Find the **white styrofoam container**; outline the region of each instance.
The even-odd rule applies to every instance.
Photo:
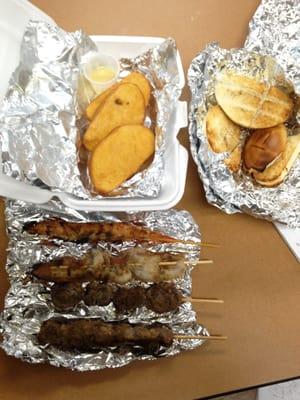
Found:
[[[121,211],[156,210],[169,209],[179,202],[184,192],[187,168],[188,154],[185,148],[178,143],[177,135],[181,127],[187,127],[187,102],[178,101],[169,120],[166,138],[166,146],[165,169],[160,193],[157,198],[134,198],[128,199],[106,198],[98,200],[81,200],[67,193],[59,193],[41,189],[15,180],[0,173],[0,195],[5,197],[22,200],[38,204],[46,203],[54,197],[58,198],[67,206],[78,210],[95,211]],[[0,0],[0,59],[8,61],[0,64],[0,76],[6,78],[2,80],[0,88],[0,103],[5,93],[10,75],[18,64],[20,45],[25,27],[29,19],[37,19],[55,23],[48,16],[25,0]],[[161,43],[164,39],[159,37],[123,36],[92,36],[100,51],[118,57],[134,57]],[[184,74],[179,52],[177,52],[177,63],[180,73],[180,87],[183,88],[185,84]]]

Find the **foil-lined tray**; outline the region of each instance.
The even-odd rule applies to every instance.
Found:
[[[199,174],[203,182],[207,200],[227,213],[245,212],[254,216],[284,223],[292,227],[300,227],[300,158],[295,162],[284,182],[277,187],[269,188],[263,187],[257,184],[243,172],[233,173],[225,166],[224,161],[229,155],[228,153],[215,153],[210,149],[205,132],[204,126],[206,113],[211,106],[216,104],[214,89],[218,74],[225,70],[233,71],[279,87],[289,93],[300,95],[299,76],[299,64],[296,57],[299,50],[300,23],[296,16],[297,1],[285,2],[278,2],[274,0],[264,0],[255,15],[250,25],[250,32],[245,48],[226,50],[221,48],[215,43],[209,45],[200,53],[195,58],[190,65],[188,73],[188,82],[192,96],[189,115],[189,132],[192,155],[198,167]],[[286,124],[289,136],[300,132],[300,113],[298,109],[298,113],[289,119]],[[242,131],[242,144],[248,133],[246,129]]]
[[[81,31],[68,33],[56,26],[42,22],[30,21],[25,32],[21,48],[20,64],[12,76],[7,94],[0,112],[0,148],[2,152],[2,172],[6,175],[38,187],[50,189],[54,192],[64,192],[82,199],[91,199],[96,200],[103,197],[94,192],[89,177],[87,166],[88,155],[81,144],[81,138],[87,126],[87,121],[84,117],[84,109],[95,94],[82,73],[82,67],[87,58],[97,50],[95,43]],[[167,39],[159,45],[133,59],[120,59],[121,72],[120,77],[126,76],[131,70],[138,70],[148,78],[152,87],[152,97],[146,112],[145,124],[156,133],[156,148],[153,161],[147,168],[136,174],[112,193],[115,198],[155,197],[159,194],[164,168],[166,130],[173,108],[181,93],[176,44],[173,39]]]
[[[26,361],[36,363],[47,362],[56,366],[63,366],[80,371],[119,367],[138,359],[155,359],[153,355],[147,354],[139,348],[132,347],[108,348],[96,353],[85,353],[65,352],[52,347],[39,345],[36,336],[43,321],[56,316],[63,316],[67,318],[100,318],[106,321],[126,320],[132,323],[140,323],[149,324],[155,322],[167,324],[176,334],[209,335],[206,329],[196,322],[196,315],[190,302],[182,304],[176,312],[159,314],[142,307],[131,313],[122,314],[116,313],[113,304],[104,307],[96,306],[89,307],[81,303],[71,311],[59,313],[53,307],[50,298],[51,283],[44,284],[29,276],[34,264],[66,255],[81,257],[91,248],[91,243],[80,244],[55,240],[52,246],[45,242],[45,238],[23,232],[23,228],[26,223],[56,217],[75,222],[130,221],[177,238],[200,243],[200,235],[196,224],[188,212],[172,210],[142,213],[120,214],[88,213],[67,209],[63,205],[59,211],[57,205],[49,205],[49,211],[23,202],[6,201],[6,216],[9,239],[7,263],[6,268],[11,285],[5,300],[5,306],[1,321],[1,332],[3,336],[2,348],[9,354]],[[183,277],[173,281],[186,297],[191,295],[191,272],[194,262],[199,259],[200,245],[177,243],[173,244],[147,245],[148,250],[158,252],[184,253],[190,263]],[[169,349],[161,349],[160,356],[172,356],[185,349],[192,349],[202,344],[204,340],[175,340]],[[110,243],[104,241],[97,244],[98,248],[114,253],[124,251],[134,246],[134,242]],[[136,281],[125,285],[134,286],[140,284]],[[142,283],[146,288],[149,283]]]

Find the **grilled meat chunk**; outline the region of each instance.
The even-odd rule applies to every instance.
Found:
[[[157,313],[164,313],[176,310],[182,302],[182,297],[179,292],[174,285],[170,283],[165,282],[158,284],[154,284],[147,289],[146,294],[146,306],[150,309]]]
[[[145,289],[142,287],[134,287],[130,288],[119,288],[114,295],[113,299],[113,303],[117,311],[117,312],[124,313],[131,311],[133,311],[137,308],[145,305]]]
[[[84,297],[84,301],[86,305],[91,306],[97,305],[100,306],[105,306],[109,304],[113,299],[114,295],[114,291],[112,287],[112,286],[98,282],[90,282],[86,288],[86,291]]]
[[[56,309],[61,311],[71,309],[77,305],[83,298],[84,294],[84,290],[81,284],[76,282],[74,283],[58,284],[54,284],[51,289],[51,298],[54,305]]]

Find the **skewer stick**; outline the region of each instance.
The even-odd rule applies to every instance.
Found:
[[[175,240],[174,243],[179,243],[201,247],[207,247],[216,248],[220,247],[220,244],[211,243],[197,242],[190,240]]]
[[[187,265],[196,266],[206,264],[212,264],[213,262],[213,260],[205,259],[201,259],[203,260],[198,260],[197,262],[189,261],[184,261],[184,264]],[[179,262],[177,261],[164,261],[159,263],[160,266],[164,266],[175,265]],[[140,263],[129,263],[128,266],[131,267],[143,265]]]
[[[227,336],[219,335],[212,335],[208,336],[202,335],[174,335],[174,339],[183,340],[193,339],[200,340],[227,340]]]
[[[200,303],[210,303],[223,304],[225,300],[213,298],[196,298],[186,297],[182,299],[183,302]]]
[[[184,261],[184,264],[187,265],[191,265],[195,266],[203,264],[212,264],[213,262],[213,260],[206,259],[202,259],[195,262],[191,261]],[[161,266],[176,265],[178,261],[163,261],[158,264]]]

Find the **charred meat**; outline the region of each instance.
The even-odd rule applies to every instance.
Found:
[[[83,298],[84,294],[84,289],[80,283],[68,283],[64,284],[54,284],[51,289],[51,298],[54,305],[56,309],[61,310],[66,310],[71,309],[77,305]]]
[[[142,307],[145,303],[146,298],[145,295],[145,289],[142,287],[134,287],[130,288],[119,288],[116,292],[113,297],[113,303],[115,307],[117,312],[122,313],[133,311],[139,307]]]
[[[148,325],[123,323],[119,322],[107,323],[99,319],[78,319],[52,318],[43,322],[37,337],[40,344],[45,345],[49,344],[63,350],[76,350],[82,352],[86,352],[98,350],[104,347],[114,346],[129,345],[146,347],[152,344],[168,347],[172,345],[173,341],[173,332],[166,326],[158,324]]]
[[[163,243],[177,243],[176,239],[159,232],[152,231],[148,229],[131,223],[117,222],[82,223],[76,222],[70,222],[59,219],[51,219],[38,222],[32,222],[24,226],[24,230],[31,234],[34,234],[46,236],[51,239],[60,239],[65,241],[78,242],[90,242],[95,243],[101,241],[108,241],[112,242],[125,241],[148,242]]]
[[[86,305],[91,306],[97,305],[98,306],[106,306],[110,303],[111,303],[114,297],[114,291],[111,285],[104,284],[99,282],[90,282],[86,288],[86,291],[84,297],[84,301]]]

